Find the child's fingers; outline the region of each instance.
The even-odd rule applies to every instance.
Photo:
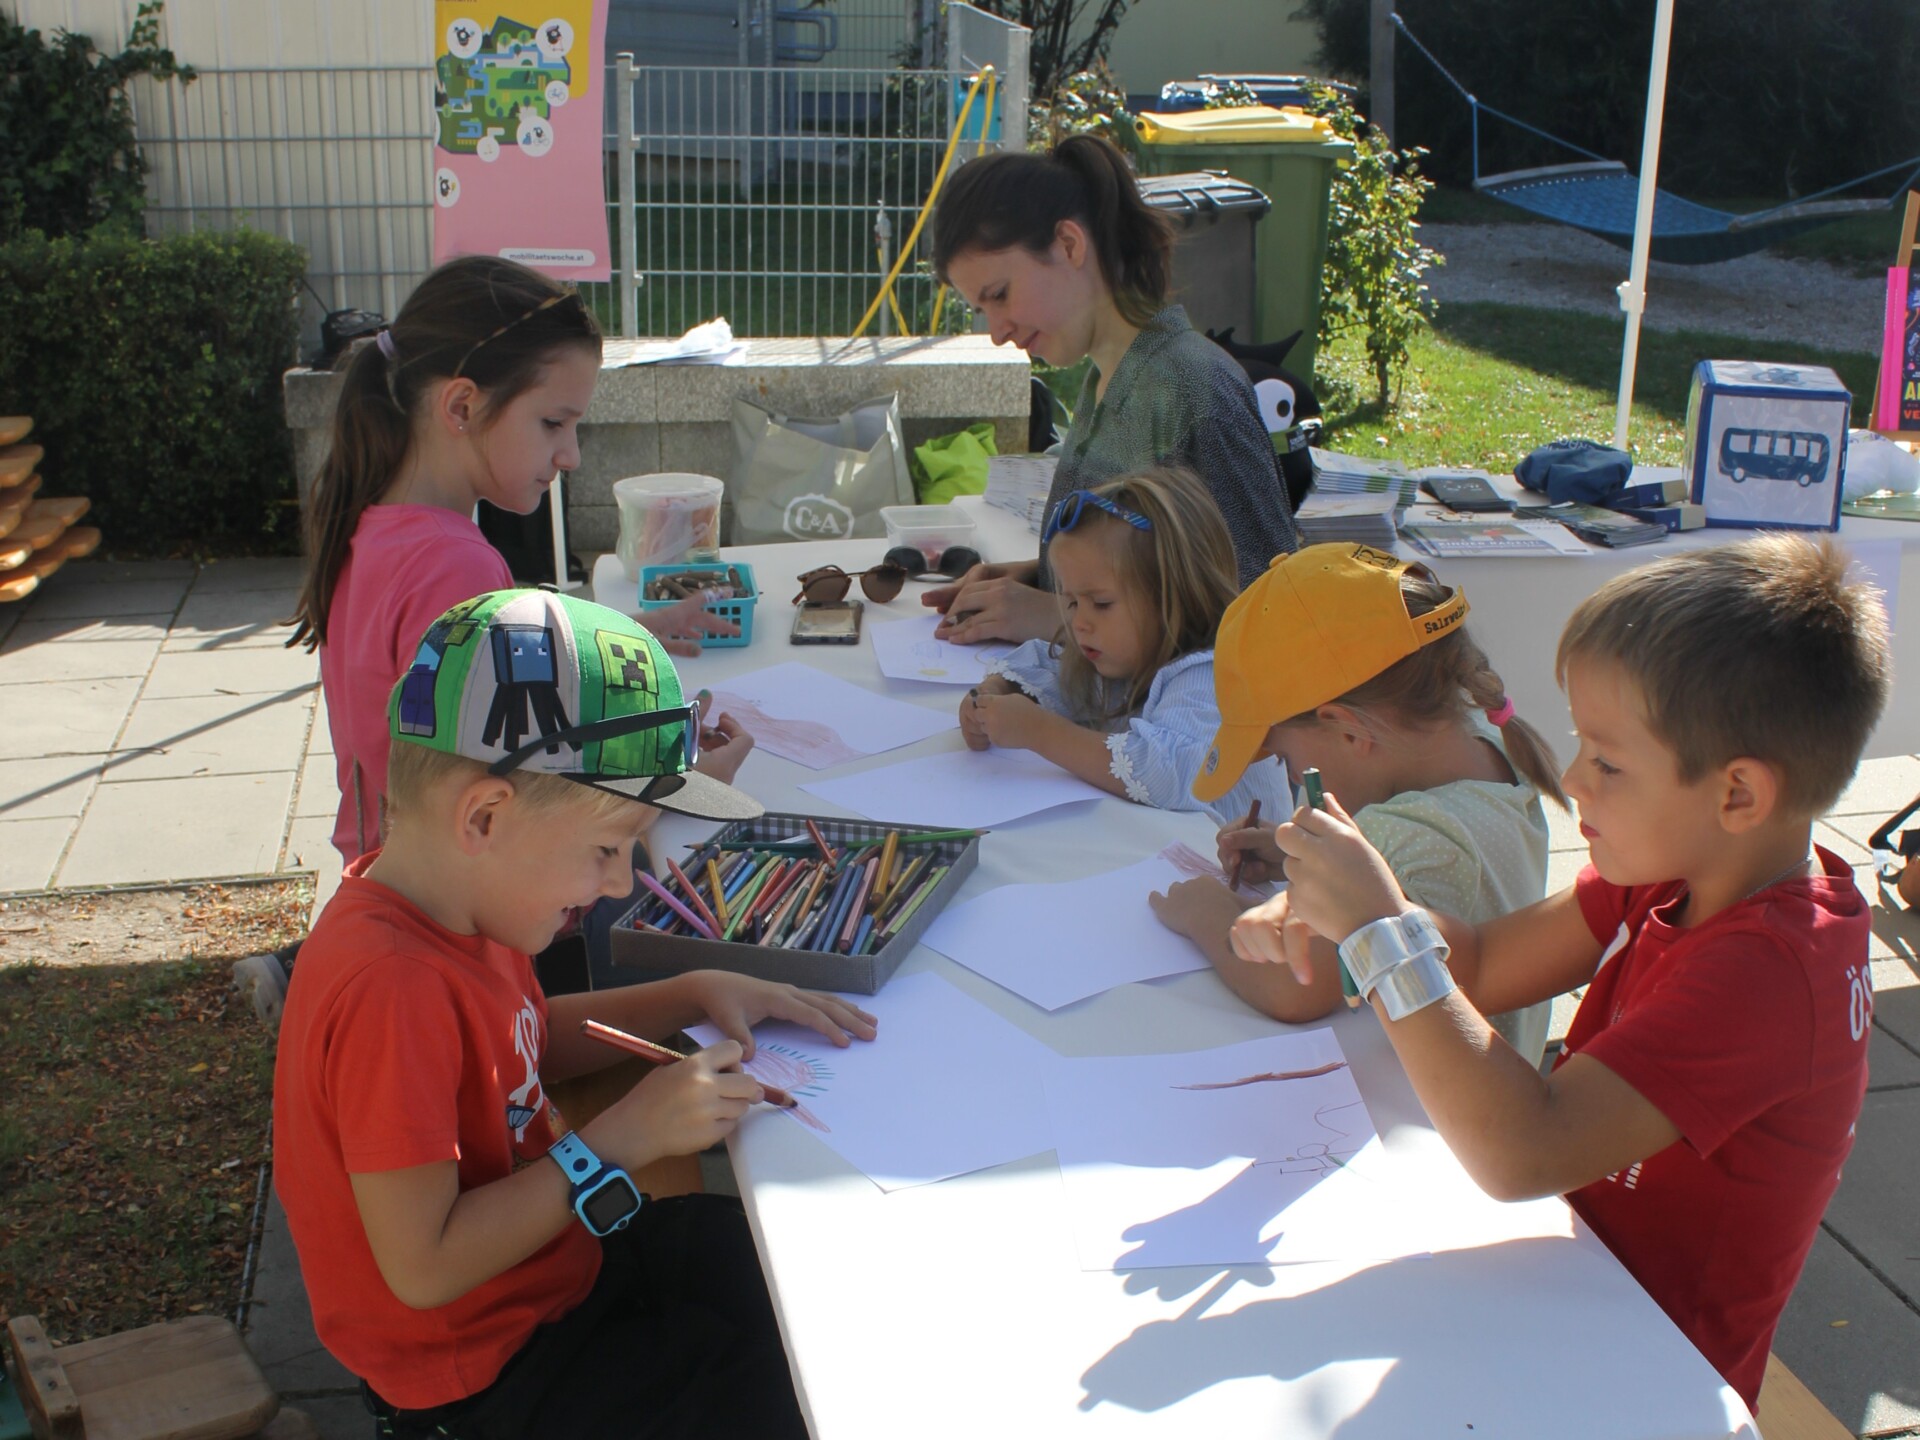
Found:
[[[1304,985],[1312,983],[1313,971],[1311,956],[1314,931],[1303,921],[1289,917],[1281,927],[1281,939],[1284,958],[1299,982]]]

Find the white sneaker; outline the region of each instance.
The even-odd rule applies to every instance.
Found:
[[[288,977],[281,960],[274,952],[247,957],[232,966],[233,986],[241,997],[250,1002],[257,1016],[268,1028],[276,1033],[284,1005]]]

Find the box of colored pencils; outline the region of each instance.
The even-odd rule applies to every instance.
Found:
[[[873,995],[898,966],[977,864],[981,832],[774,813],[726,826],[707,841],[656,861],[661,874],[643,878],[644,895],[615,925],[611,938],[612,961],[657,976],[713,967],[816,989]]]

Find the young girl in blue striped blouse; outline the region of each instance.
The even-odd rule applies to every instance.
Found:
[[[1237,592],[1234,552],[1223,520],[1206,487],[1189,470],[1158,467],[1065,495],[1049,518],[1044,537],[1065,627],[1053,640],[1030,640],[988,667],[995,673],[960,703],[960,725],[969,747],[1029,749],[1094,785],[1142,804],[1177,810],[1202,809],[1189,791],[1220,722],[1214,686],[1212,646],[1219,621]],[[1269,816],[1292,812],[1277,762],[1252,765],[1235,787],[1213,804],[1216,816],[1240,818],[1257,798]]]

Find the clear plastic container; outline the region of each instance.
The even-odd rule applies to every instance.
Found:
[[[721,501],[725,483],[714,477],[684,473],[661,473],[616,479],[611,488],[619,511],[619,527],[615,550],[628,579],[638,582],[645,567],[677,564],[700,552],[711,553],[719,545]]]
[[[881,507],[879,512],[886,527],[888,546],[907,545],[919,549],[927,558],[929,569],[936,567],[945,549],[957,545],[973,546],[976,522],[957,506],[947,505]]]

